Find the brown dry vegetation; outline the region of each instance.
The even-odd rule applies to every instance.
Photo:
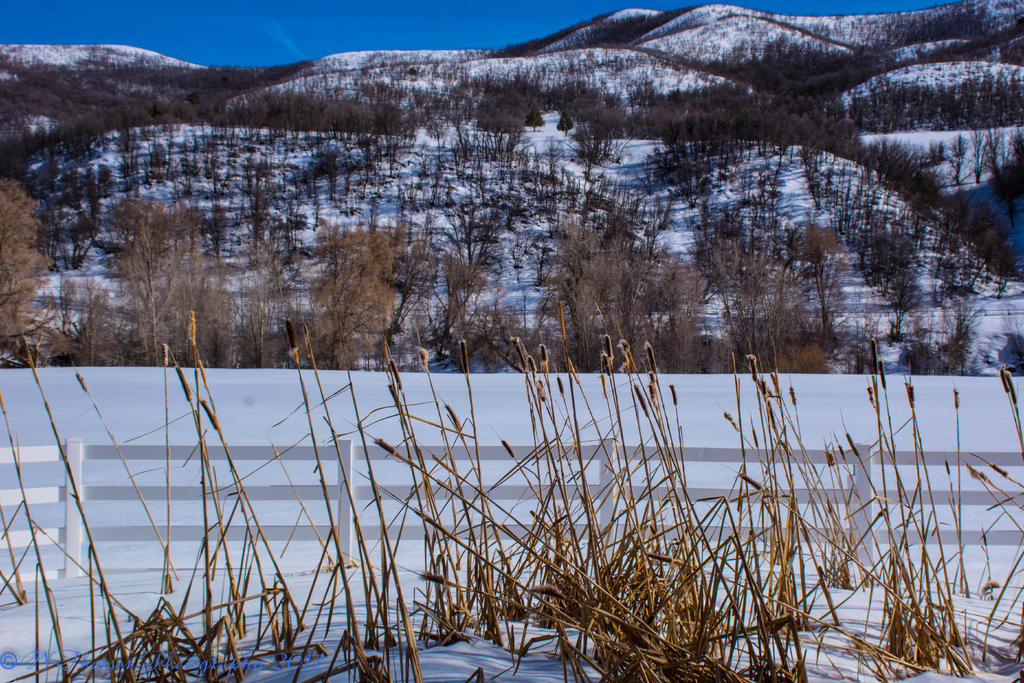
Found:
[[[513,519],[508,502],[496,498],[478,459],[474,414],[459,416],[437,395],[435,419],[414,418],[393,362],[386,376],[405,438],[394,444],[372,439],[359,417],[357,440],[366,448],[407,466],[415,484],[401,525],[390,524],[383,503],[390,498],[387,484],[376,480],[367,457],[373,500],[367,508],[345,499],[355,526],[354,554],[348,557],[334,532],[325,539],[309,593],[296,593],[261,533],[259,516],[230,457],[218,483],[236,492],[230,499],[202,498],[209,533],[190,575],[149,614],[131,614],[103,577],[102,558],[93,551],[84,567],[99,610],[94,621],[95,656],[115,667],[116,680],[183,680],[198,672],[181,668],[191,657],[229,659],[254,649],[256,660],[324,652],[331,658],[328,668],[296,673],[295,680],[318,681],[329,675],[368,681],[422,681],[420,652],[475,635],[506,650],[512,666],[541,646],[560,657],[566,680],[651,681],[806,681],[808,659],[842,654],[884,681],[921,671],[972,672],[989,648],[988,637],[969,633],[955,598],[963,588],[956,574],[964,547],[925,548],[918,541],[934,531],[938,498],[927,475],[895,480],[868,501],[849,500],[839,468],[859,465],[874,452],[884,463],[895,455],[886,379],[876,359],[867,392],[878,423],[873,445],[825,444],[827,467],[815,466],[801,440],[796,415],[797,398],[750,356],[747,367],[758,401],[753,424],[734,425],[747,457],[729,494],[702,499],[690,497],[675,386],[663,384],[652,346],[636,357],[628,343],[602,339],[602,393],[586,392],[572,364],[557,366],[544,346],[536,356],[514,341],[536,437],[532,453],[510,455],[505,476],[524,476],[529,484]],[[197,428],[199,478],[205,488],[217,485],[207,445],[226,447],[201,364],[194,370],[175,367]],[[598,453],[608,448],[612,465],[596,495],[579,426],[601,418],[606,426]],[[399,580],[397,553],[417,528],[424,534],[422,587]],[[871,595],[881,614],[875,627],[838,616],[850,590]],[[1019,508],[1005,492],[1019,488],[1010,475],[994,467],[992,473],[973,471],[992,490],[1009,519],[1019,518]],[[287,325],[292,363],[314,363],[312,336]],[[316,371],[298,370],[308,408],[324,400]],[[630,453],[624,440],[628,421],[634,423],[645,443],[645,454]],[[339,457],[336,432],[318,452],[318,471]],[[1020,596],[1003,588],[993,603],[991,615],[1016,604]],[[220,542],[229,527],[248,529],[241,549]],[[1001,380],[1018,426],[1017,396],[1007,373]],[[321,475],[326,512],[333,527],[337,513]],[[49,622],[60,643],[60,616],[49,601]],[[376,544],[363,531],[377,523],[387,530]],[[194,318],[187,329],[191,353],[198,358]],[[380,406],[360,406],[352,396],[357,415],[367,416]],[[459,450],[470,455],[470,468],[455,461]],[[51,676],[63,665],[73,675],[74,661],[52,665]],[[469,367],[468,346],[461,344],[461,365]],[[914,406],[913,386],[906,382],[907,400]],[[913,419],[916,451],[921,442]],[[878,513],[864,515],[864,502]]]

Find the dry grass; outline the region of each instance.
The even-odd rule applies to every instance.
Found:
[[[462,417],[434,391],[435,418],[414,415],[393,362],[387,376],[404,439],[388,444],[359,430],[374,501],[368,508],[346,499],[355,532],[355,555],[348,557],[335,531],[325,538],[313,581],[297,593],[278,564],[224,437],[199,354],[188,371],[171,360],[195,424],[206,536],[191,572],[183,569],[173,587],[168,552],[162,584],[166,594],[150,615],[134,614],[113,595],[94,550],[86,568],[95,606],[92,656],[110,663],[111,679],[149,681],[242,678],[242,671],[201,673],[182,666],[191,659],[327,655],[316,672],[296,669],[295,680],[423,681],[419,650],[479,636],[506,650],[514,667],[541,646],[559,653],[566,680],[651,681],[805,681],[808,658],[845,653],[882,680],[924,670],[968,674],[976,665],[953,600],[966,589],[961,546],[931,550],[917,541],[935,532],[940,506],[927,469],[920,462],[912,482],[892,467],[871,501],[852,500],[844,472],[871,456],[896,463],[887,381],[879,364],[868,389],[878,428],[872,445],[828,444],[828,465],[812,463],[800,437],[796,395],[782,388],[777,374],[761,372],[755,358],[746,359],[758,409],[723,417],[733,423],[745,460],[729,493],[710,498],[690,498],[676,387],[663,385],[650,346],[637,359],[628,343],[604,339],[600,396],[587,392],[571,364],[556,373],[543,346],[535,357],[515,341],[536,442],[528,455],[513,453],[497,481],[525,480],[528,493],[515,502],[495,495],[494,473],[481,462],[474,410]],[[308,336],[289,325],[289,341],[309,420],[317,455],[325,512],[335,530],[338,504],[322,474],[341,455],[329,409],[325,428],[313,420],[314,407],[327,403]],[[839,609],[851,590],[866,592],[883,608],[881,630],[872,631],[839,618]],[[398,553],[413,526],[423,530],[423,585],[413,588],[399,580]],[[373,473],[379,455],[404,463],[413,481],[413,496],[392,496]],[[227,482],[208,457],[207,438],[227,451]],[[53,633],[60,639],[60,620],[44,577],[42,587]],[[1020,422],[1013,385],[1005,375],[1002,381],[1019,431]],[[994,491],[1021,490],[1008,474],[998,484],[981,472]],[[605,426],[600,443],[584,443],[582,433],[597,423]],[[385,508],[396,499],[405,507],[402,523],[396,526]],[[241,546],[225,542],[228,528],[247,530]],[[640,432],[644,453],[631,453],[626,434]],[[65,660],[48,671],[87,675]],[[916,451],[923,452],[915,414],[911,423]],[[383,530],[377,543],[363,529],[374,523]],[[1003,587],[992,604],[1018,599]],[[1010,519],[1020,515],[1008,494],[1004,504]],[[615,467],[595,477],[595,464],[608,461]],[[349,391],[360,426],[364,408]],[[230,504],[209,493],[228,487]],[[913,410],[913,386],[904,387]],[[36,549],[39,576],[46,570]],[[468,468],[457,452],[470,453]],[[465,385],[473,407],[469,373]]]

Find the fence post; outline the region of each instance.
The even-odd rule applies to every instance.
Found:
[[[349,439],[347,448],[339,445],[338,489],[339,493],[338,524],[337,533],[338,541],[342,551],[347,556],[342,561],[351,559],[352,537],[352,509],[355,505],[354,492],[352,481],[354,450],[354,441]]]
[[[873,518],[873,504],[874,490],[872,484],[872,472],[878,456],[873,452],[871,446],[867,444],[857,444],[857,450],[861,453],[860,460],[855,467],[851,500],[851,505],[856,512],[851,516],[851,525],[857,547],[857,553],[862,564],[870,567],[874,560],[874,535],[870,528]]]
[[[72,481],[68,480],[65,484],[64,498],[65,514],[65,577],[78,577],[82,575],[80,567],[81,561],[82,520],[74,500]],[[70,438],[65,441],[65,450],[69,473],[78,489],[80,497],[84,501],[84,488],[82,484],[82,475],[83,443],[81,439]]]

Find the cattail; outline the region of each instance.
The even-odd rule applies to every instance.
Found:
[[[195,312],[190,310],[189,313],[189,338],[192,345],[195,346],[196,342],[196,325]]]
[[[557,599],[564,600],[565,596],[559,588],[551,584],[540,584],[540,585],[530,588],[530,592],[537,594],[555,598]]]
[[[546,366],[548,363],[548,353],[547,348],[545,344],[541,343],[540,346],[540,352],[541,364]]]
[[[89,393],[88,387],[84,379],[80,373],[76,372],[75,376],[82,389],[87,393]]]
[[[634,391],[643,412],[645,416],[649,416],[649,414],[645,399],[641,389],[639,385],[634,385]]]
[[[740,478],[748,484],[760,492],[763,489],[761,484],[744,473],[740,473]]]
[[[398,390],[401,391],[402,389],[402,385],[400,376],[398,372],[397,367],[393,359],[389,359],[389,368],[391,372]]]
[[[427,571],[419,572],[420,577],[425,580],[432,583],[444,585],[446,582],[445,578],[441,575],[436,573]]]
[[[675,385],[670,383],[669,387],[672,401],[673,405],[678,405],[677,395]]]
[[[450,405],[446,403],[445,408],[457,430],[461,431],[462,427],[461,422]]]
[[[954,398],[954,405],[955,409],[959,409],[960,405],[960,395],[958,389],[954,388],[953,392]]]
[[[565,392],[564,389],[563,383],[561,377],[556,377],[556,380],[558,388],[560,395],[564,395]]]
[[[826,462],[827,466],[832,467],[836,466],[836,459],[834,454],[831,449],[826,449],[825,452]]]
[[[789,388],[789,393],[791,402],[793,406],[797,406],[797,400],[795,392],[793,387],[791,385]]]
[[[176,366],[176,372],[184,392],[187,400],[190,404],[193,399],[193,395],[189,384],[181,368]]]
[[[859,457],[859,450],[853,440],[848,431],[845,435],[848,443],[852,452],[853,452],[855,456]]]
[[[428,352],[422,346],[418,350],[421,364],[425,372],[429,372],[428,362],[429,358]]]
[[[606,376],[603,374],[601,374],[600,377],[603,397],[606,399],[608,398],[607,388],[606,381]]]
[[[756,386],[758,382],[757,367],[757,360],[755,355],[751,354],[746,356],[750,370],[751,378]]]
[[[908,380],[906,383],[906,388],[908,399],[909,404],[911,408],[913,408],[915,399],[914,394],[914,389],[912,384]]]
[[[465,339],[461,339],[460,342],[460,351],[463,369],[464,374],[469,374],[468,348]]]
[[[605,334],[603,338],[604,346],[604,353],[610,357],[613,357],[614,355],[611,338],[608,334]]]
[[[1017,400],[1015,390],[1010,371],[1006,368],[1002,368],[1000,371],[1000,375],[1004,390],[1010,397],[1012,403],[1016,406]]]
[[[513,449],[506,440],[502,439],[501,442],[502,446],[504,447],[506,451],[515,461],[516,455]]]
[[[579,378],[575,367],[571,359],[566,358],[567,370],[569,377],[573,379],[579,384]]]
[[[162,344],[162,361],[165,368],[169,363],[169,348],[167,344]]]
[[[649,341],[645,343],[645,351],[647,358],[650,371],[655,372],[655,374],[658,370],[656,362],[653,348]]]
[[[391,455],[396,457],[399,455],[397,449],[391,445],[380,438],[375,439],[375,444],[387,452]]]
[[[546,394],[544,386],[541,380],[538,379],[536,382],[536,386],[539,400],[543,402],[545,400]]]
[[[724,416],[726,420],[730,423],[737,432],[740,432],[740,429],[733,417],[729,412],[724,412]]]
[[[200,398],[199,403],[203,409],[214,428],[218,431],[220,431],[219,421],[218,421],[216,416],[205,399]]]
[[[990,580],[983,585],[981,589],[981,594],[987,594],[999,588],[1000,588],[1001,584],[993,580]]]
[[[296,354],[298,347],[296,335],[293,323],[290,319],[286,319],[285,324],[290,353]]]
[[[511,342],[520,360],[521,367],[525,368],[527,364],[527,356],[524,345],[519,337],[513,337]]]
[[[1005,478],[1009,479],[1009,475],[1007,471],[999,466],[994,464],[989,464],[990,468],[997,472],[1000,475]]]
[[[971,477],[977,480],[984,482],[988,481],[987,477],[984,473],[979,471],[973,467],[969,464],[966,464]]]
[[[535,361],[532,356],[527,356],[527,363],[529,370],[531,374],[537,374],[537,366]]]

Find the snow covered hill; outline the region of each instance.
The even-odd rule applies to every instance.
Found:
[[[136,47],[120,45],[72,45],[50,44],[0,44],[0,58],[6,59],[21,65],[38,65],[68,67],[138,66],[197,69],[206,68],[200,65],[174,58],[157,52]]]
[[[655,31],[659,36],[640,43],[643,47],[659,50],[704,62],[732,59],[748,60],[762,57],[769,46],[782,45],[790,49],[797,49],[821,53],[848,53],[852,50],[844,45],[812,35],[804,31],[765,18],[743,14],[727,14],[706,24],[700,24],[669,33]]]
[[[724,78],[701,71],[675,65],[647,53],[626,49],[587,48],[521,57],[489,57],[478,51],[367,53],[343,53],[319,60],[314,66],[295,77],[268,89],[272,92],[314,93],[331,96],[350,96],[369,80],[387,82],[391,87],[406,88],[413,91],[441,91],[475,79],[502,81],[526,80],[543,87],[554,87],[574,82],[605,92],[624,95],[636,88],[650,85],[654,92],[667,93],[674,91],[688,92],[728,82]]]
[[[989,80],[1000,80],[1019,83],[1024,79],[1024,66],[984,62],[941,62],[906,66],[874,77],[845,93],[845,98],[866,96],[886,86],[901,85],[942,88],[954,87]]]

